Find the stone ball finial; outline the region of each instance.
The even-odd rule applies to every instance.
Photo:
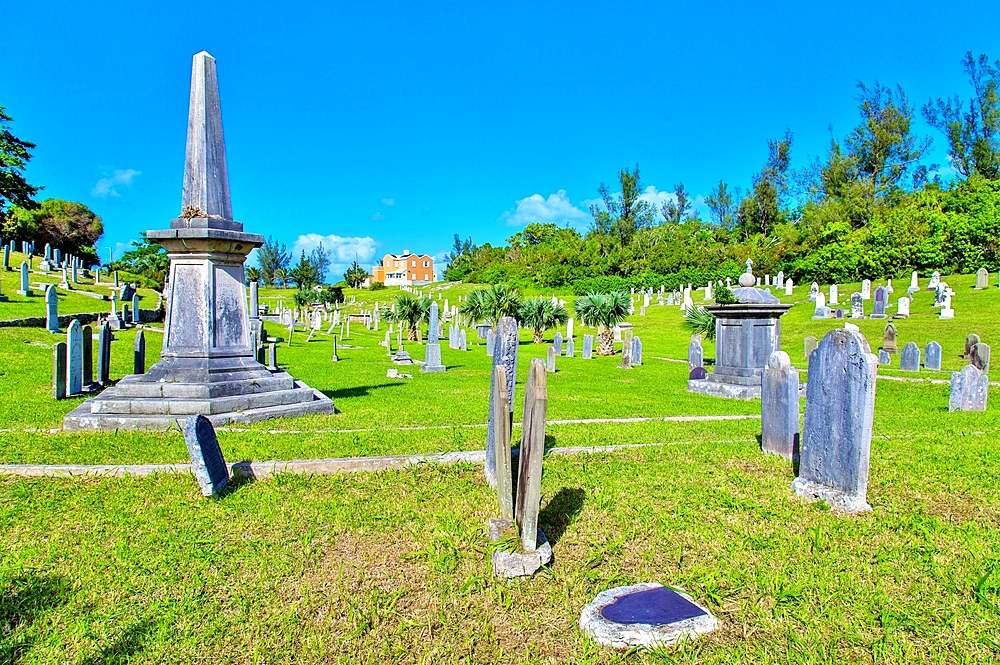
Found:
[[[746,264],[746,272],[740,276],[739,281],[740,286],[745,287],[752,287],[756,285],[756,280],[752,273],[752,266],[753,264],[752,259],[748,258]]]

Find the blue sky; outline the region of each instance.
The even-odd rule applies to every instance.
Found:
[[[319,241],[336,250],[338,272],[356,255],[366,267],[386,252],[410,251],[444,254],[456,232],[480,242],[501,242],[531,220],[586,227],[599,183],[613,183],[619,168],[639,164],[651,198],[661,199],[681,180],[692,194],[705,196],[719,179],[744,188],[765,159],[767,138],[794,131],[793,166],[825,152],[831,131],[840,138],[857,123],[855,81],[900,84],[916,106],[935,96],[970,95],[960,62],[967,49],[1000,59],[1000,3],[726,3],[376,3],[325,3],[294,7],[280,3],[50,3],[7,3],[3,10],[4,38],[0,44],[0,102],[14,118],[14,134],[38,144],[27,174],[32,183],[46,186],[43,195],[83,201],[105,220],[102,258],[148,229],[163,228],[179,213],[191,56],[203,49],[217,57],[234,213],[249,231],[275,236],[292,247],[308,249]],[[918,130],[934,136],[933,162],[944,162],[944,141],[918,121]]]

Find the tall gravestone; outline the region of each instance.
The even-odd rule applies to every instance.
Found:
[[[810,358],[805,417],[800,456],[799,475],[792,484],[793,490],[801,496],[824,500],[833,507],[847,513],[871,511],[866,498],[878,359],[872,354],[866,339],[858,332],[845,329],[835,329],[827,334]]]
[[[145,373],[145,344],[144,331],[140,329],[136,333],[133,352],[133,374],[139,375]]]
[[[425,347],[425,363],[421,367],[421,371],[426,372],[444,372],[446,369],[442,362],[438,331],[439,313],[438,306],[436,301],[432,301],[429,310],[429,321],[428,342]]]
[[[635,335],[632,340],[632,347],[631,362],[633,366],[638,365],[642,365],[642,343],[639,336]]]
[[[878,287],[875,291],[875,295],[873,303],[873,312],[870,317],[873,319],[883,319],[887,317],[886,310],[888,295],[886,289],[883,287]]]
[[[573,357],[575,354],[575,341],[573,337],[568,337],[566,341],[565,348],[565,357]]]
[[[106,321],[101,324],[98,335],[98,361],[97,380],[100,385],[106,386],[110,384],[110,370],[111,340],[112,332],[109,324]]]
[[[867,300],[871,299],[871,281],[867,279],[862,281],[861,288],[861,294],[863,299]]]
[[[19,295],[28,297],[32,295],[29,283],[29,268],[27,262],[22,262],[20,269],[20,288],[15,292]]]
[[[94,382],[93,361],[93,334],[91,326],[84,326],[82,329],[83,353],[83,384],[86,388]]]
[[[46,303],[46,328],[48,332],[55,333],[60,333],[58,317],[58,294],[54,285],[48,285],[45,293]]]
[[[180,215],[171,221],[169,229],[148,231],[147,238],[165,248],[170,260],[169,281],[166,296],[163,343],[159,361],[144,374],[126,376],[111,389],[82,404],[64,419],[64,429],[166,429],[196,414],[210,414],[215,424],[334,411],[332,400],[281,370],[271,371],[258,362],[251,341],[246,295],[244,265],[248,253],[265,242],[263,236],[243,232],[243,224],[233,219],[215,58],[204,51],[193,56],[185,162]],[[156,412],[150,408],[150,400],[156,401]]]
[[[762,426],[761,445],[764,452],[776,454],[788,460],[797,459],[799,454],[799,373],[792,367],[788,354],[779,350],[772,354],[762,378],[761,404],[762,412]]]
[[[916,343],[911,341],[906,344],[900,354],[900,370],[905,371],[918,372],[920,369],[920,350]]]
[[[941,345],[935,341],[931,341],[925,346],[924,355],[924,367],[929,370],[941,371],[941,358],[942,352]]]
[[[556,359],[557,355],[555,346],[549,346],[547,350],[546,361],[546,371],[549,373],[554,373],[556,370]]]
[[[978,368],[970,364],[958,372],[953,373],[951,378],[949,402],[949,411],[986,411],[989,383],[989,377]]]
[[[78,394],[83,391],[83,358],[84,354],[83,343],[83,335],[81,325],[77,319],[73,319],[67,328],[66,394],[71,396]]]
[[[184,437],[191,461],[194,475],[204,496],[218,496],[229,485],[230,476],[213,426],[210,420],[203,415],[197,414],[187,419],[184,426]]]
[[[66,395],[67,370],[66,365],[67,360],[66,355],[66,342],[57,342],[53,347],[53,398],[57,400],[64,399]]]
[[[554,335],[553,346],[557,355],[562,355],[563,349],[563,338],[561,332],[556,332]]]
[[[511,460],[511,423],[509,419],[498,418],[494,428],[494,453],[497,483],[498,500],[500,507],[500,516],[502,520],[513,521],[514,517],[513,510],[513,482]],[[492,410],[496,413],[509,413],[511,409],[506,388],[507,384],[506,369],[502,364],[493,367],[494,377],[491,387]]]
[[[855,292],[851,296],[851,319],[864,319],[864,300],[860,293]]]
[[[520,531],[522,551],[527,552],[536,551],[538,546],[538,519],[540,499],[540,489],[545,438],[545,426],[548,399],[545,372],[540,360],[536,358],[530,363],[525,390],[525,399],[520,452],[517,494],[515,504],[515,521]]]
[[[587,360],[592,359],[593,353],[593,335],[588,334],[584,334],[583,339],[582,356],[581,356],[583,360]]]
[[[503,365],[506,371],[508,402],[512,409],[516,376],[518,353],[518,331],[516,321],[511,317],[503,317],[498,321],[492,356],[493,360],[492,366]],[[485,464],[485,476],[490,486],[495,486],[496,477],[494,441],[494,429],[496,425],[496,419],[503,417],[512,419],[513,411],[503,414],[495,413],[492,399],[490,401],[487,429],[487,450]],[[492,382],[496,380],[496,373],[491,371],[491,395],[493,391]]]
[[[628,328],[623,331],[622,348],[621,361],[618,368],[627,369],[632,369],[632,341],[634,337],[632,328]]]

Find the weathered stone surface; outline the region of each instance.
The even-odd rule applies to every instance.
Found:
[[[632,365],[642,365],[642,343],[639,336],[634,336],[632,342],[632,354],[631,361]]]
[[[707,377],[707,370],[703,367],[696,367],[692,368],[689,374],[689,381],[704,381]]]
[[[488,415],[486,450],[485,474],[487,481],[491,486],[495,486],[496,480],[494,437],[495,417],[502,417],[512,418],[513,403],[518,355],[518,343],[519,339],[516,321],[511,317],[502,317],[498,323],[493,350],[491,354],[493,358],[492,366],[504,365],[506,372],[508,404],[511,410],[506,414],[495,414],[493,400],[490,400]],[[493,390],[492,382],[496,380],[495,372],[491,371],[491,395]]]
[[[981,341],[980,337],[977,334],[973,333],[966,336],[963,358],[968,359],[972,352],[973,347]]]
[[[871,281],[867,279],[863,280],[862,279],[861,290],[862,299],[867,300],[871,299]]]
[[[93,361],[93,334],[91,326],[83,326],[82,331],[83,365],[83,384],[85,387],[89,386],[94,382]]]
[[[632,341],[634,337],[633,330],[629,328],[623,331],[622,344],[621,361],[618,368],[625,369],[631,369],[632,365],[631,361],[632,355]]]
[[[66,385],[66,394],[70,396],[78,394],[83,391],[83,335],[82,328],[78,320],[74,319],[67,328],[67,337],[66,348],[67,352]]]
[[[428,323],[429,327],[428,332],[428,344],[439,344],[439,310],[437,302],[432,302],[429,309],[429,314]]]
[[[16,294],[23,296],[31,296],[32,294],[29,283],[29,267],[27,262],[22,262],[20,269],[20,288],[16,290]]]
[[[900,355],[900,370],[918,372],[920,369],[920,350],[916,343],[911,341],[905,345]]]
[[[145,352],[146,348],[144,335],[144,331],[140,329],[136,334],[133,352],[133,374],[138,375],[145,373]]]
[[[571,337],[566,340],[565,351],[565,357],[574,357],[575,353],[575,343],[574,338]]]
[[[561,332],[557,331],[554,335],[553,346],[555,349],[557,355],[562,355],[563,349],[563,338]]]
[[[898,335],[896,327],[891,322],[885,326],[883,333],[883,342],[882,347],[888,354],[898,354],[899,351],[897,343]]]
[[[198,414],[187,419],[184,426],[184,435],[187,448],[191,459],[193,472],[204,496],[217,496],[228,484],[230,479],[229,470],[226,464],[212,424],[204,415]]]
[[[873,312],[871,316],[872,319],[881,319],[886,318],[886,309],[888,297],[887,290],[883,287],[878,287],[875,291],[875,295],[873,305]]]
[[[58,400],[66,398],[66,342],[57,342],[53,347],[53,398]]]
[[[864,319],[864,300],[860,293],[855,292],[851,296],[851,319]]]
[[[688,360],[689,370],[692,370],[697,367],[704,367],[704,362],[703,349],[700,336],[695,335],[690,339],[688,350]]]
[[[206,51],[193,55],[186,155],[183,186],[182,208],[193,208],[204,213],[195,217],[209,221],[233,221],[233,214],[230,195],[216,63],[215,59]]]
[[[501,519],[511,523],[514,518],[513,504],[514,500],[511,460],[511,419],[501,417],[496,420],[496,425],[494,429],[494,438],[497,493]],[[493,368],[495,378],[491,386],[491,397],[494,413],[506,414],[511,412],[507,389],[506,368],[502,365],[498,365]],[[496,541],[500,538],[490,539]]]
[[[891,356],[883,349],[879,349],[878,354],[878,360],[879,364],[887,366],[891,365]]]
[[[554,373],[556,370],[556,361],[557,351],[554,345],[547,348],[546,363],[546,372],[550,373]]]
[[[776,454],[789,460],[798,459],[800,434],[799,419],[799,374],[792,366],[788,354],[780,350],[773,353],[763,374],[761,395],[762,403],[762,428],[761,445],[764,452]]]
[[[942,352],[941,345],[935,341],[931,341],[925,346],[924,355],[924,367],[929,370],[941,371],[941,358]]]
[[[983,342],[979,342],[972,347],[969,356],[969,362],[980,370],[985,373],[989,372],[991,347]]]
[[[658,583],[641,583],[635,585],[613,588],[598,594],[594,600],[583,609],[579,623],[582,632],[599,644],[621,650],[641,648],[653,649],[671,646],[681,641],[687,641],[717,629],[720,623],[708,610],[698,605],[686,594],[667,589]],[[611,611],[617,602],[635,597],[636,602],[618,612]],[[641,598],[646,594],[657,594],[652,598]],[[619,620],[608,619],[606,614]]]
[[[48,285],[45,290],[46,308],[46,328],[48,332],[55,333],[60,333],[58,315],[58,297],[55,285]]]
[[[800,457],[799,475],[792,484],[793,490],[801,496],[824,500],[834,508],[847,513],[870,511],[866,496],[876,383],[877,361],[864,337],[860,333],[844,329],[835,329],[826,335],[815,352],[810,356],[805,418]]]
[[[540,529],[536,529],[536,549],[528,552],[515,552],[495,551],[490,559],[494,576],[510,579],[520,577],[531,576],[543,566],[549,563],[552,558],[552,547]]]
[[[532,552],[537,549],[536,536],[538,529],[538,518],[541,493],[540,490],[545,441],[545,425],[548,401],[546,375],[541,359],[534,358],[530,364],[525,389],[525,398],[522,425],[522,433],[519,457],[519,467],[514,516],[521,535],[521,547],[523,552]]]
[[[958,372],[952,373],[949,402],[949,411],[986,411],[989,383],[989,377],[975,366],[970,364]]]
[[[583,338],[582,359],[587,360],[592,359],[593,355],[593,335],[585,334]]]
[[[986,268],[980,268],[976,274],[976,279],[975,290],[981,290],[987,288],[988,284],[989,274]]]
[[[447,368],[442,364],[441,353],[441,348],[439,343],[429,343],[425,345],[425,362],[421,367],[421,372],[444,372]]]
[[[812,336],[806,336],[804,339],[804,358],[808,364],[812,351],[816,349],[818,345],[817,339]]]

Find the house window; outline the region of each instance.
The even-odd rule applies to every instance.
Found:
[[[428,261],[424,261],[422,266],[426,268],[429,267],[429,263]]]
[[[429,281],[428,276],[425,272],[424,276],[424,280],[426,281]]]
[[[411,261],[411,267],[416,267],[416,261]]]

